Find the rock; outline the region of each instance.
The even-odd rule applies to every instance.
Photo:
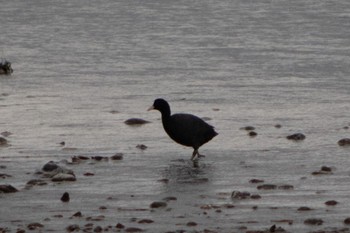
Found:
[[[167,203],[165,202],[154,202],[152,203],[151,203],[150,207],[153,208],[160,208],[168,206],[167,205]]]
[[[67,232],[80,231],[80,229],[79,225],[75,224],[71,225],[70,225],[66,227],[66,230]]]
[[[332,168],[331,167],[323,166],[321,167],[321,171],[328,172],[332,172]]]
[[[281,124],[277,124],[273,127],[277,128],[281,128],[283,126]]]
[[[27,228],[30,230],[35,230],[41,228],[42,228],[45,226],[40,223],[31,223],[27,225]]]
[[[350,217],[349,217],[344,220],[344,224],[345,224],[349,225],[350,223]]]
[[[338,204],[338,202],[334,200],[329,200],[331,201],[327,201],[326,200],[325,205],[331,206],[334,206]]]
[[[0,178],[4,178],[2,179],[8,178],[13,176],[7,174],[1,173],[0,174]]]
[[[76,179],[75,175],[62,173],[57,173],[59,174],[54,175],[51,180],[54,182],[72,181],[76,181]]]
[[[100,226],[96,226],[93,231],[96,232],[102,232],[103,230],[104,229]]]
[[[260,190],[272,190],[277,188],[277,185],[271,184],[265,184],[257,186],[257,189]]]
[[[199,225],[195,222],[188,222],[186,225],[190,227],[193,227]]]
[[[0,138],[0,146],[4,146],[8,144],[7,140],[5,138],[1,137]]]
[[[340,140],[338,142],[339,147],[340,146],[350,146],[350,138],[344,138]]]
[[[77,212],[76,213],[71,216],[73,217],[82,217],[83,216],[81,212],[79,211]]]
[[[320,170],[319,171],[315,171],[310,174],[315,175],[328,175],[333,174],[332,171],[332,169],[331,168],[326,166],[322,166]]]
[[[90,158],[97,161],[108,160],[108,157],[98,156],[93,156]]]
[[[251,131],[247,134],[251,137],[256,137],[258,135],[255,131]]]
[[[299,211],[311,211],[312,209],[308,207],[302,206],[303,207],[299,207],[298,210]]]
[[[96,174],[88,172],[83,174],[85,175],[83,176],[94,176]]]
[[[13,193],[18,191],[17,189],[10,185],[0,185],[0,193]]]
[[[135,147],[141,150],[143,150],[147,149],[147,146],[143,144],[139,144]]]
[[[11,63],[5,59],[2,59],[0,62],[0,75],[4,74],[5,75],[11,75],[9,74],[13,73],[13,70],[11,66]]]
[[[245,199],[250,197],[252,195],[248,192],[243,192],[237,191],[233,191],[231,195],[231,198],[234,199]]]
[[[249,131],[251,131],[255,130],[255,127],[251,126],[246,126],[239,129]]]
[[[119,223],[117,223],[116,226],[117,229],[124,229],[125,227],[123,224]]]
[[[131,118],[123,122],[125,123],[125,124],[133,126],[136,126],[146,124],[151,122],[138,118]]]
[[[261,179],[252,179],[248,182],[250,183],[254,183],[252,184],[258,183],[262,183],[265,181]]]
[[[306,137],[304,134],[300,133],[296,133],[291,135],[290,135],[286,137],[288,140],[300,141],[305,139]]]
[[[294,186],[286,184],[287,185],[280,185],[279,184],[278,189],[286,190],[290,190],[294,189]]]
[[[70,197],[68,192],[65,192],[62,196],[60,200],[63,202],[69,202],[70,201]]]
[[[109,158],[111,158],[111,160],[122,160],[123,158],[123,154],[121,153],[117,153]]]
[[[126,228],[125,231],[126,232],[132,233],[135,232],[143,232],[143,230],[139,228],[133,227],[128,227],[130,228]]]
[[[311,219],[306,219],[304,222],[304,224],[309,225],[321,225],[323,224],[323,220],[322,219],[314,218],[309,218]]]
[[[149,219],[141,219],[143,220],[139,220],[138,223],[141,224],[149,224],[155,222],[153,220]]]
[[[42,171],[47,172],[51,172],[58,169],[59,167],[55,162],[51,161],[47,163],[42,167]]]

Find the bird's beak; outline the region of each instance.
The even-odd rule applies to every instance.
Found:
[[[146,110],[149,111],[150,111],[155,109],[153,105]]]

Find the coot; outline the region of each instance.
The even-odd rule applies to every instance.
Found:
[[[190,147],[194,149],[191,159],[192,161],[197,154],[198,158],[200,155],[198,151],[199,147],[206,143],[218,134],[214,129],[214,127],[206,123],[205,121],[198,117],[190,114],[183,113],[175,114],[171,115],[171,111],[168,102],[163,99],[156,99],[153,104],[148,110],[156,109],[160,111],[162,115],[162,121],[164,129],[171,139],[182,145]]]

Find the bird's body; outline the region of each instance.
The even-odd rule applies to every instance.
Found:
[[[149,109],[155,109],[160,111],[162,115],[162,122],[164,129],[171,139],[180,144],[186,146],[191,147],[194,149],[191,160],[197,155],[199,156],[198,150],[200,146],[201,146],[209,141],[218,134],[214,129],[214,127],[208,124],[203,120],[195,115],[184,113],[180,113],[171,115],[170,106],[165,100],[161,99],[155,99],[153,106]]]

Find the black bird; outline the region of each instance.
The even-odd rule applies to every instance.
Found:
[[[191,159],[192,161],[196,155],[199,157],[201,156],[198,151],[199,147],[206,143],[218,134],[214,129],[214,127],[208,124],[200,118],[191,114],[181,113],[171,115],[171,111],[168,102],[163,99],[156,99],[153,104],[148,110],[159,110],[162,115],[162,122],[164,129],[171,139],[180,144],[185,146],[192,147],[194,150]]]

